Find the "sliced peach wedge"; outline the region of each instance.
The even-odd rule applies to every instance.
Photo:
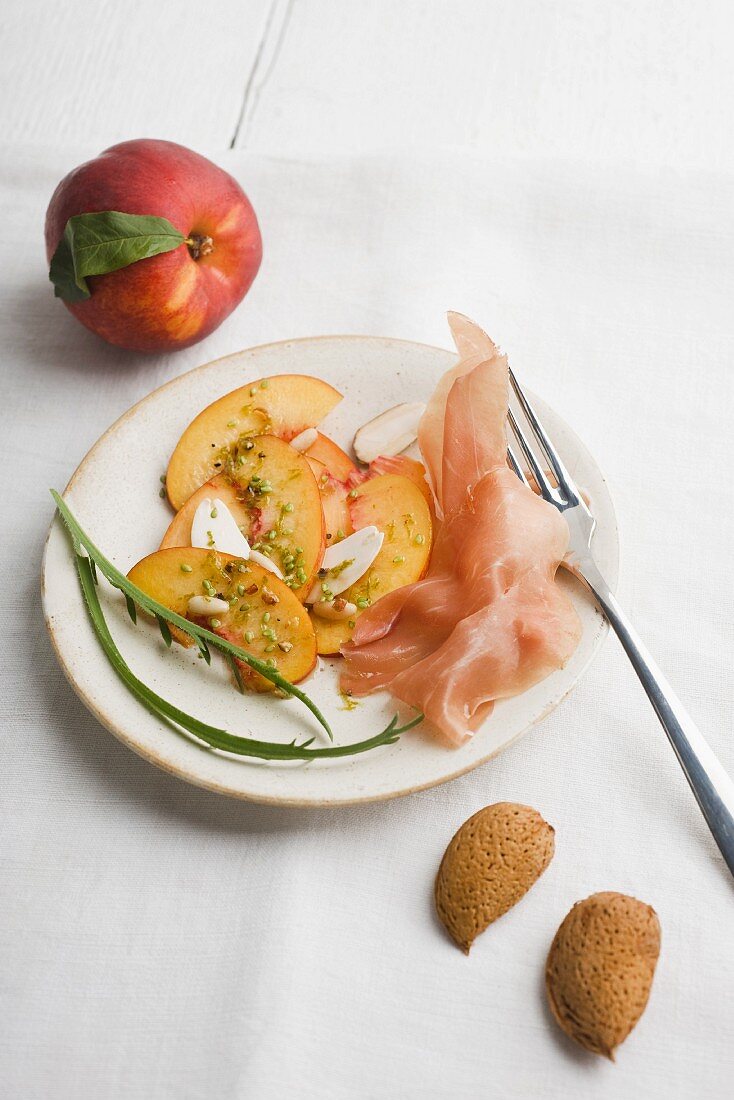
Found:
[[[325,523],[325,537],[327,546],[338,541],[352,533],[354,529],[348,504],[348,488],[344,483],[330,477],[327,481],[319,481],[319,486]]]
[[[316,660],[316,639],[307,614],[291,590],[271,573],[255,563],[210,550],[188,547],[173,547],[155,552],[138,562],[128,574],[130,580],[165,607],[209,629],[263,661],[271,663],[284,678],[293,683],[303,679],[312,669]],[[242,662],[238,662],[244,685],[258,692],[272,691],[274,685]],[[175,639],[188,647],[194,640],[175,628],[170,629]]]
[[[314,377],[297,375],[280,375],[254,381],[223,396],[203,410],[185,429],[171,457],[166,477],[166,487],[169,499],[174,509],[179,510],[194,492],[212,477],[231,468],[236,461],[244,443],[256,435],[274,435],[288,441],[321,421],[341,399],[341,394],[327,383]]]
[[[349,487],[346,483],[349,478],[357,473],[356,468],[350,457],[330,438],[319,432],[315,440],[304,452],[314,471],[321,495],[324,515],[327,546],[351,533],[353,529],[346,501]]]
[[[355,605],[356,610],[351,618],[335,620],[325,619],[312,610],[311,619],[316,635],[319,655],[338,655],[341,646],[351,638],[357,617],[369,606],[390,591],[419,580],[427,570],[432,544],[432,521],[430,511],[422,489],[414,480],[399,474],[385,474],[371,478],[350,491],[347,500],[352,524],[355,531],[374,524],[385,536],[379,553],[366,573],[340,596],[347,602]]]
[[[304,452],[308,458],[314,459],[322,464],[326,472],[333,478],[344,483],[356,469],[354,462],[333,440],[318,431],[315,441]]]
[[[426,477],[426,470],[422,463],[405,455],[400,454],[396,456],[380,456],[370,463],[368,477],[386,474],[399,474],[415,482],[423,494],[433,515],[434,507],[433,495]]]
[[[190,546],[193,517],[204,499],[219,500],[229,511],[253,550],[265,554],[278,569],[297,598],[306,594],[320,565],[325,545],[324,523],[320,490],[308,459],[284,441],[273,435],[248,437],[239,444],[236,459],[227,472],[217,475],[194,493],[174,517],[161,542],[161,549],[177,546]]]
[[[352,533],[353,529],[347,501],[349,489],[348,485],[332,476],[324,464],[305,452],[305,456],[315,476],[320,495],[325,527],[325,545],[328,546]]]

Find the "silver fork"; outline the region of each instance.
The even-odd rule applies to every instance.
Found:
[[[596,521],[511,370],[510,380],[521,409],[532,433],[535,447],[511,410],[508,414],[511,429],[543,498],[557,508],[566,518],[570,531],[570,547],[565,564],[590,589],[620,640],[644,688],[669,739],[706,821],[730,871],[734,876],[734,783],[682,705],[644,645],[597,567],[591,548]],[[508,449],[508,459],[517,476],[528,484],[522,465],[511,445]],[[547,463],[557,484],[553,483],[544,470]]]

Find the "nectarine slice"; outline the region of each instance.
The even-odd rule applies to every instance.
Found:
[[[210,550],[188,547],[173,547],[158,551],[144,558],[130,570],[129,579],[149,595],[167,608],[204,626],[264,661],[270,661],[280,674],[293,684],[304,678],[313,668],[316,658],[316,641],[308,616],[292,591],[275,576],[257,564]],[[206,616],[194,615],[189,612],[189,602],[193,596],[209,596],[228,602],[229,611]],[[273,691],[273,684],[242,662],[238,662],[244,684],[257,692]],[[172,627],[175,639],[188,647],[194,640]]]
[[[287,441],[321,421],[341,399],[341,394],[327,383],[314,377],[302,375],[280,375],[255,381],[220,398],[202,411],[184,431],[171,457],[166,477],[166,488],[171,505],[178,511],[200,486],[217,474],[235,467],[244,444],[256,435],[272,434]]]
[[[351,473],[356,469],[355,465],[349,457],[333,440],[319,432],[314,443],[304,452],[307,457],[315,459],[324,465],[327,474],[339,481],[345,482]]]
[[[369,465],[369,477],[387,474],[400,474],[415,482],[421,490],[427,502],[432,513],[434,506],[433,495],[427,480],[425,468],[421,462],[402,454],[395,456],[380,456]]]
[[[432,544],[432,519],[424,494],[416,482],[402,475],[386,474],[371,478],[352,490],[347,498],[352,523],[355,530],[374,524],[386,536],[383,545],[373,564],[362,578],[341,594],[345,600],[357,606],[353,619],[325,620],[312,611],[311,617],[317,640],[318,652],[323,655],[337,655],[342,645],[351,638],[356,619],[362,611],[388,592],[419,580],[427,570]]]
[[[348,487],[342,482],[332,478],[324,482],[319,482],[319,486],[325,523],[325,537],[327,546],[334,544],[353,532],[353,527],[348,502]]]
[[[325,527],[325,546],[331,545],[352,533],[353,529],[347,503],[349,489],[348,485],[332,476],[324,463],[316,459],[307,450],[304,454],[315,476],[320,493]]]
[[[296,596],[305,596],[320,565],[325,543],[321,494],[308,459],[275,435],[247,437],[238,447],[237,459],[227,471],[214,477],[191,496],[173,519],[161,542],[161,548],[190,545],[192,520],[201,500],[207,497],[219,499],[227,506],[251,547],[266,555],[279,569]]]

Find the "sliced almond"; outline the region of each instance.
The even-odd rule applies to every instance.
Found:
[[[380,456],[394,456],[403,451],[416,440],[418,424],[425,409],[424,403],[404,403],[387,410],[360,428],[354,437],[353,446],[354,451],[359,460],[368,464]]]
[[[290,441],[290,445],[298,451],[302,453],[308,450],[316,441],[318,437],[318,432],[316,428],[310,427],[300,433]]]
[[[356,615],[357,609],[356,604],[338,598],[330,602],[318,600],[313,606],[313,613],[324,619],[333,620],[345,620]]]
[[[230,510],[222,500],[217,498],[204,498],[196,509],[191,524],[191,545],[198,548],[213,549],[247,559],[251,556],[249,544],[239,528]]]
[[[340,594],[361,578],[377,557],[384,541],[384,535],[375,525],[369,525],[362,528],[331,546],[326,547],[318,577],[310,592],[306,602],[313,603]]]
[[[271,561],[266,555],[252,549],[249,556],[250,560],[266,569],[282,580],[284,579],[281,571],[276,564]]]
[[[220,598],[200,595],[197,595],[190,598],[188,605],[188,613],[197,616],[203,616],[215,614],[224,614],[230,610],[230,606],[228,602]]]

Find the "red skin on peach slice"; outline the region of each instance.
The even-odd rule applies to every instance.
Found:
[[[354,529],[348,504],[348,488],[344,483],[333,478],[329,478],[326,482],[319,482],[321,492],[326,532],[326,546],[352,533]]]
[[[320,491],[325,530],[325,545],[328,546],[353,532],[353,528],[348,503],[349,486],[331,475],[324,464],[310,455],[310,449],[304,454],[314,474]]]
[[[308,458],[312,458],[323,464],[327,473],[337,481],[346,482],[349,477],[356,469],[355,465],[346,453],[328,437],[319,432],[316,441],[304,452]]]
[[[70,216],[111,210],[165,218],[189,240],[211,238],[212,251],[197,257],[186,243],[169,252],[142,260],[116,271],[89,278],[90,299],[63,303],[82,324],[111,343],[139,351],[173,350],[191,345],[215,330],[246,294],[259,269],[263,246],[254,210],[236,179],[199,154],[172,142],[146,139],[119,143],[70,172],[58,185],[48,208],[45,228],[47,256],[50,263]]]
[[[404,455],[395,456],[380,456],[369,465],[369,477],[385,474],[397,474],[406,477],[417,485],[423,494],[432,512],[434,508],[433,495],[427,481],[425,468],[421,462]]]

